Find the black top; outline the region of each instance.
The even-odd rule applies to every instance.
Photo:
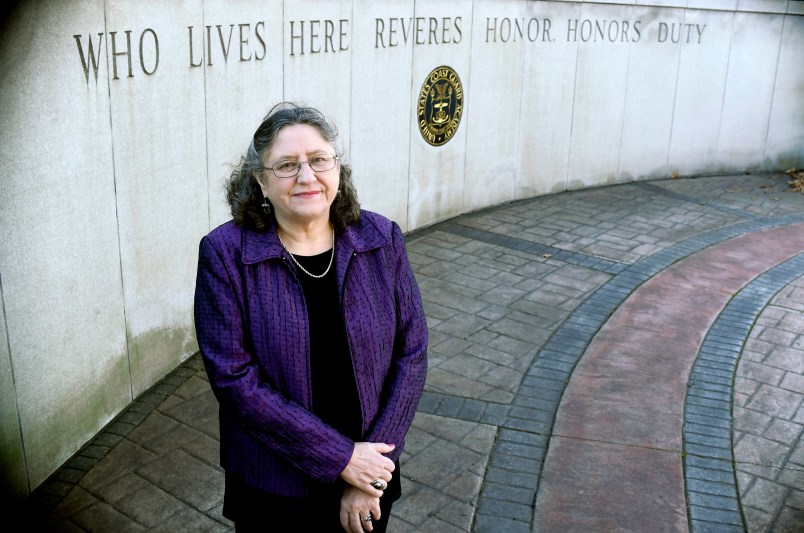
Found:
[[[310,346],[311,386],[313,397],[313,412],[325,422],[338,429],[340,433],[356,441],[362,441],[362,422],[361,409],[338,294],[336,274],[334,265],[323,278],[314,278],[299,270],[298,274],[304,294],[308,313]],[[306,270],[320,276],[328,267],[332,250],[315,256],[293,256]]]

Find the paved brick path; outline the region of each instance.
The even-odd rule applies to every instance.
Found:
[[[746,520],[751,531],[802,531],[802,510],[804,506],[804,443],[801,438],[804,424],[804,328],[804,277],[799,277],[776,294],[768,306],[763,309],[750,334],[737,369],[734,398],[734,455],[738,482]],[[798,273],[804,272],[804,266],[798,265]]]
[[[804,195],[785,192],[786,176],[763,175],[698,178],[627,184],[540,197],[458,217],[408,236],[410,257],[422,290],[431,333],[428,383],[403,455],[403,498],[395,505],[390,528],[392,532],[671,531],[798,531],[804,527],[803,357],[804,345],[804,244],[789,239],[802,234]],[[30,503],[60,531],[231,531],[231,524],[219,515],[224,481],[218,463],[217,407],[196,356],[142,397],[36,493]],[[660,288],[665,300],[678,295],[671,317],[640,334],[635,329],[668,308],[656,304]],[[655,365],[636,371],[640,349],[658,351]],[[646,464],[654,466],[654,478],[667,480],[657,494],[642,473]],[[645,510],[651,507],[667,519],[653,525]],[[720,269],[718,250],[737,253]],[[683,361],[663,356],[657,345],[683,356]],[[646,403],[636,403],[625,393],[638,390]],[[688,292],[675,294],[673,283]],[[595,501],[608,507],[594,511]]]

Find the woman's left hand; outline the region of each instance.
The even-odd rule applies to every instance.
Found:
[[[347,533],[362,533],[365,531],[371,532],[373,528],[372,520],[362,520],[369,516],[375,520],[379,520],[381,516],[379,498],[370,495],[363,491],[352,486],[348,486],[344,491],[341,501],[340,520],[341,524]]]

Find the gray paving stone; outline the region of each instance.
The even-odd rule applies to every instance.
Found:
[[[165,491],[176,496],[184,502],[201,511],[206,511],[218,504],[222,500],[224,485],[220,469],[212,466],[195,458],[180,450],[173,450],[159,457],[143,467],[137,469],[137,473],[141,475]]]
[[[724,509],[739,512],[739,506],[738,499],[734,496],[725,496],[715,495],[690,491],[689,493],[690,499],[690,503],[703,507],[718,509]]]
[[[152,527],[189,508],[188,506],[164,491],[152,485],[148,484],[120,500],[116,508],[135,520],[140,524],[148,528]]]
[[[746,408],[763,412],[775,417],[786,419],[792,418],[804,398],[804,394],[766,385],[762,385],[745,407]]]
[[[148,464],[159,457],[144,448],[135,445],[125,440],[121,440],[92,470],[80,480],[79,484],[90,492],[144,465]]]
[[[689,491],[702,494],[708,494],[730,498],[734,497],[735,493],[733,484],[727,484],[710,481],[699,480],[690,478],[686,480]]]
[[[508,405],[496,404],[488,404],[481,420],[483,423],[492,424],[496,426],[501,426],[508,415],[510,408]]]
[[[743,527],[743,521],[739,512],[719,509],[714,509],[701,506],[690,506],[689,509],[691,520],[711,522],[728,526]]]
[[[131,532],[144,531],[145,527],[139,524],[135,521],[113,507],[104,503],[98,503],[80,511],[71,517],[71,521],[73,522],[84,531],[102,531]]]
[[[534,492],[532,487],[525,488],[513,486],[509,482],[501,483],[487,481],[483,487],[483,496],[486,498],[530,506],[533,501]]]
[[[721,523],[704,521],[693,519],[691,522],[691,531],[694,533],[744,533],[744,528],[740,525],[730,525]]]
[[[222,517],[212,517],[191,508],[187,508],[154,527],[148,529],[148,531],[158,533],[170,533],[178,531],[188,531],[208,533],[220,533],[234,531],[234,524]]]
[[[481,496],[478,502],[477,514],[480,515],[493,513],[494,515],[508,519],[525,523],[529,523],[532,519],[533,511],[533,505],[530,503],[520,503]]]
[[[685,473],[687,478],[696,480],[716,482],[726,484],[730,484],[734,482],[734,477],[732,473],[727,471],[704,468],[691,466],[687,466]]]

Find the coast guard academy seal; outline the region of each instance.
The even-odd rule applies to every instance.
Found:
[[[463,90],[461,82],[456,72],[448,66],[439,66],[430,72],[426,78],[419,93],[417,109],[419,130],[425,141],[434,146],[441,146],[450,140],[454,135],[460,123],[463,109]]]

